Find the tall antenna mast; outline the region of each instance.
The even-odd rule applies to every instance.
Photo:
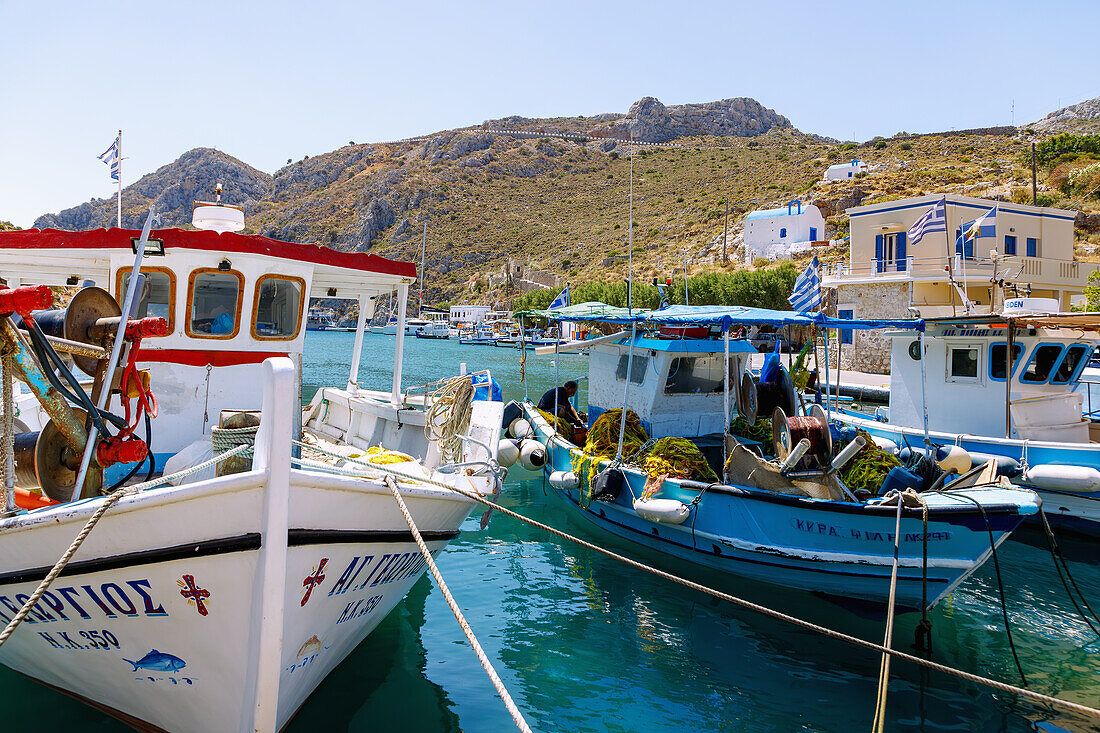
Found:
[[[627,281],[628,293],[628,313],[632,315],[632,254],[633,248],[632,243],[633,221],[633,160],[635,147],[633,143],[634,136],[633,123],[630,129],[631,152],[630,150],[630,183],[629,206],[628,241],[628,277]]]
[[[418,273],[419,288],[418,297],[418,318],[420,318],[422,314],[423,298],[423,275],[425,263],[426,251],[426,220],[423,227],[422,248],[422,254],[421,267]]]

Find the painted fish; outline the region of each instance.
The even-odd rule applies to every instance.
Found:
[[[300,658],[314,652],[318,652],[322,650],[323,646],[323,641],[319,639],[315,634],[312,637],[306,640],[297,652],[297,657]]]
[[[133,665],[133,671],[143,669],[172,672],[176,671],[186,666],[186,663],[178,657],[153,649],[136,662],[128,659],[122,660]]]

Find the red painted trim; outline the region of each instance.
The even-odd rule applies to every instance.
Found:
[[[217,252],[236,252],[270,256],[276,258],[412,278],[416,278],[416,267],[414,263],[387,259],[374,254],[355,252],[342,252],[318,245],[289,243],[257,235],[243,235],[231,232],[219,233],[212,231],[171,228],[152,231],[150,237],[163,240],[166,248],[184,248]],[[132,249],[131,239],[140,237],[140,231],[110,228],[74,232],[54,229],[35,229],[0,232],[0,249],[54,249],[63,248],[86,249]]]
[[[138,351],[136,362],[153,363],[171,363],[192,366],[204,367],[208,364],[217,367],[261,363],[268,358],[289,356],[286,352],[238,351],[177,349],[142,349]]]

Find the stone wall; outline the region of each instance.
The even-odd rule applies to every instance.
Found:
[[[895,318],[899,319],[911,317],[908,311],[909,299],[909,282],[848,285],[839,286],[832,302],[839,304],[829,311],[831,316],[836,314],[835,307],[851,308],[855,319]],[[880,331],[857,331],[853,331],[853,343],[840,345],[840,368],[876,374],[890,374],[890,340]],[[830,338],[829,351],[829,363],[832,368],[837,368],[838,339]]]

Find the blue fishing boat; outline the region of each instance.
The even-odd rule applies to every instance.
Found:
[[[513,405],[504,418],[512,435],[536,439],[545,449],[545,471],[553,493],[585,519],[621,537],[669,556],[742,577],[849,599],[884,604],[889,596],[895,551],[899,554],[895,605],[900,609],[928,609],[990,558],[992,549],[1041,506],[1034,493],[996,477],[992,462],[957,476],[944,474],[933,490],[906,491],[905,475],[891,473],[873,495],[855,495],[839,477],[844,464],[866,448],[864,437],[845,436],[819,406],[803,415],[786,368],[774,362],[760,385],[753,381],[748,362],[756,350],[747,339],[730,337],[733,325],[836,326],[825,316],[736,307],[670,307],[644,314],[603,312],[599,320],[620,323],[625,331],[585,343],[590,351],[588,417],[590,429],[603,412],[624,407],[635,413],[649,441],[632,456],[624,453],[622,436],[613,455],[586,456],[579,440],[560,434],[533,404]],[[641,457],[654,440],[672,436],[692,441],[719,479],[702,481],[648,472]],[[775,460],[763,458],[773,446],[727,432],[734,416],[754,421],[758,408],[772,415]],[[899,321],[844,321],[845,328],[894,328],[913,334],[925,326],[920,320]]]
[[[1038,493],[1052,525],[1094,536],[1100,536],[1100,442],[1100,425],[1082,415],[1085,398],[1080,381],[1100,334],[1100,313],[1056,313],[1056,303],[1036,298],[1008,299],[1004,314],[928,319],[922,345],[911,333],[886,331],[891,341],[891,386],[889,407],[873,416],[848,409],[837,411],[838,420],[867,431],[882,445],[905,454],[925,450],[925,433],[934,447],[949,448],[973,465],[995,458],[1000,474]]]

